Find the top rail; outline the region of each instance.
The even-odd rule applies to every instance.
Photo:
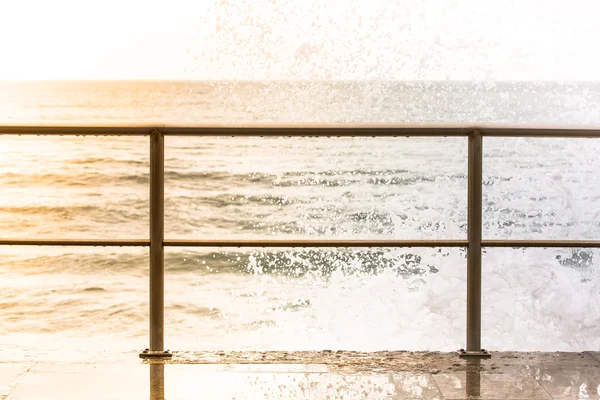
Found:
[[[100,136],[149,136],[157,127],[127,125],[122,125],[118,126],[114,125],[100,126],[85,125],[80,126],[72,125],[43,125],[37,126],[15,125],[0,126],[0,135],[34,135],[38,136],[42,135],[70,136],[91,136],[95,135]]]
[[[99,136],[147,136],[157,130],[166,136],[200,136],[297,137],[392,137],[396,136],[417,137],[466,137],[476,131],[481,135],[490,137],[587,138],[600,137],[600,127],[586,126],[493,125],[415,124],[276,124],[267,124],[183,125],[68,125],[35,125],[0,125],[0,135],[16,135]]]

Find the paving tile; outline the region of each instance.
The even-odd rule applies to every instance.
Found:
[[[45,363],[36,365],[26,374],[22,378],[7,399],[12,400],[28,400],[35,399],[54,400],[87,399],[91,400],[100,399],[126,399],[133,400],[149,398],[149,377],[148,366],[140,364],[61,364]]]
[[[394,383],[395,393],[393,399],[442,399],[442,395],[436,383],[431,374],[396,373],[391,376]]]
[[[55,364],[49,363],[36,366],[21,379],[18,385],[7,398],[11,400],[39,399],[50,400],[90,399],[127,399],[182,400],[204,398],[229,400],[234,399],[362,399],[397,399],[394,380],[389,374],[375,375],[347,376],[329,372],[302,371],[299,367],[296,372],[274,372],[278,366],[271,366],[271,372],[266,372],[263,365],[253,372],[251,366],[246,366],[247,371],[239,367],[225,372],[222,365],[169,365],[121,364]]]
[[[197,369],[197,365],[165,365],[164,370],[164,385],[154,384],[156,388],[164,387],[164,397],[170,400],[184,400],[198,398],[193,395],[201,392],[207,398],[218,400],[245,399],[270,399],[274,400],[301,399],[395,399],[395,388],[393,379],[389,374],[375,375],[354,375],[350,376],[327,372],[297,373],[271,372],[235,372],[225,373],[217,371],[210,371],[205,369],[201,372]],[[156,374],[159,378],[161,373],[158,368]],[[153,398],[160,399],[156,394]]]
[[[600,371],[596,369],[592,369],[586,366],[577,367],[549,365],[550,366],[540,366],[530,370],[533,376],[545,389],[554,399],[600,399]]]
[[[348,364],[352,368],[344,369],[344,363],[320,364],[316,363],[272,364],[184,364],[144,364],[133,356],[110,363],[96,362],[42,362],[0,363],[0,400],[128,399],[179,400],[206,398],[218,400],[252,399],[341,399],[380,400],[423,399],[438,400],[476,398],[489,400],[502,399],[600,399],[600,364],[592,353],[497,353],[488,361],[467,360],[423,354],[412,355],[408,353],[390,359],[368,360],[369,366],[365,368],[355,360]]]
[[[600,364],[600,352],[590,351],[586,351],[588,352],[584,352],[585,355],[591,357],[595,360]]]
[[[434,375],[433,377],[445,399],[479,398],[484,399],[551,399],[551,397],[537,381],[530,375],[522,373],[517,374],[493,373],[459,372],[450,374],[447,373]]]
[[[319,364],[228,364],[216,365],[196,365],[210,371],[236,372],[253,373],[321,373],[330,372],[329,368],[325,365]]]
[[[511,364],[536,366],[537,365],[550,365],[576,367],[584,366],[600,368],[600,361],[594,358],[590,352],[579,353],[571,352],[533,352],[529,353],[509,352],[493,353],[492,362],[501,365]]]
[[[25,363],[0,363],[0,399],[5,399],[9,394],[22,376],[30,367],[32,365]]]

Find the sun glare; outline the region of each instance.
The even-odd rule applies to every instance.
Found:
[[[98,79],[141,79],[164,75],[165,67],[169,66],[173,74],[173,64],[180,66],[182,61],[177,55],[185,52],[184,37],[188,32],[181,25],[190,15],[179,12],[176,0],[170,8],[159,9],[141,1],[127,1],[83,2],[68,0],[49,1],[20,1],[6,2],[0,5],[0,14],[4,16],[0,29],[0,45],[4,58],[0,64],[0,80],[75,80]],[[191,9],[198,7],[197,2],[187,2]],[[171,28],[171,24],[181,30]]]
[[[174,79],[321,80],[600,80],[595,40],[600,34],[596,16],[600,14],[600,3],[594,0],[574,0],[568,3],[553,1],[498,1],[458,0],[441,3],[430,0],[408,0],[401,2],[382,0],[365,1],[361,0],[320,2],[316,0],[303,2],[262,0],[237,2],[221,0],[178,0],[156,3],[137,0],[109,0],[102,2],[83,2],[74,0],[38,1],[4,1],[0,6],[0,48],[3,59],[0,63],[0,80]],[[519,14],[511,11],[518,6]]]

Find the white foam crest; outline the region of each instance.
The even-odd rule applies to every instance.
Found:
[[[287,299],[304,306],[294,309],[277,306],[269,316],[273,323],[221,338],[219,348],[304,350],[309,349],[352,349],[370,351],[386,349],[451,351],[465,346],[466,262],[461,252],[450,252],[449,256],[437,258],[437,265],[443,264],[437,273],[409,276],[400,276],[390,269],[378,275],[369,275],[360,273],[348,275],[339,270],[326,279],[313,276],[285,282],[278,278]],[[600,344],[600,330],[598,326],[600,283],[597,277],[597,267],[582,269],[561,265],[556,258],[556,250],[535,249],[526,251],[497,249],[484,254],[482,327],[484,347],[495,350],[560,351],[583,351],[597,348]],[[259,283],[265,299],[273,289],[275,277],[252,278],[254,283]],[[435,259],[424,256],[423,265]],[[569,250],[557,250],[564,254]]]
[[[241,329],[231,325],[216,342],[210,343],[203,342],[203,346],[231,349],[293,350],[345,349],[368,350],[399,349],[410,350],[436,349],[451,350],[459,348],[464,334],[466,276],[464,268],[464,257],[456,251],[443,256],[436,252],[430,255],[422,254],[425,261],[445,264],[438,272],[419,275],[401,275],[390,269],[376,275],[364,273],[348,274],[339,269],[326,278],[318,274],[292,279],[259,274],[240,284],[243,290],[261,294],[256,298],[244,298],[244,304],[231,304],[230,312],[244,314],[242,319],[249,321],[268,320],[273,322],[263,324],[257,329]],[[224,304],[226,299],[213,299]],[[358,260],[353,268],[359,270]],[[353,269],[352,265],[346,265],[348,269]],[[234,321],[240,317],[232,315]]]
[[[556,258],[556,253],[569,256],[570,250],[533,249],[525,250],[494,249],[487,252],[483,259],[483,339],[488,347],[499,350],[515,350],[546,351],[550,349],[561,351],[579,351],[595,349],[600,345],[600,328],[598,323],[600,286],[596,265],[586,268],[577,268],[561,265]],[[598,252],[594,250],[593,255],[599,257]]]

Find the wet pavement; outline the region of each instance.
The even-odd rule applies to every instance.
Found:
[[[98,358],[94,361],[76,360],[54,360],[50,357],[14,356],[0,352],[0,399],[22,400],[77,399],[166,399],[170,400],[199,399],[430,399],[600,399],[600,353],[493,353],[490,360],[462,360],[454,353],[416,352],[316,352],[176,352],[171,360],[160,362],[139,360],[134,353]]]

